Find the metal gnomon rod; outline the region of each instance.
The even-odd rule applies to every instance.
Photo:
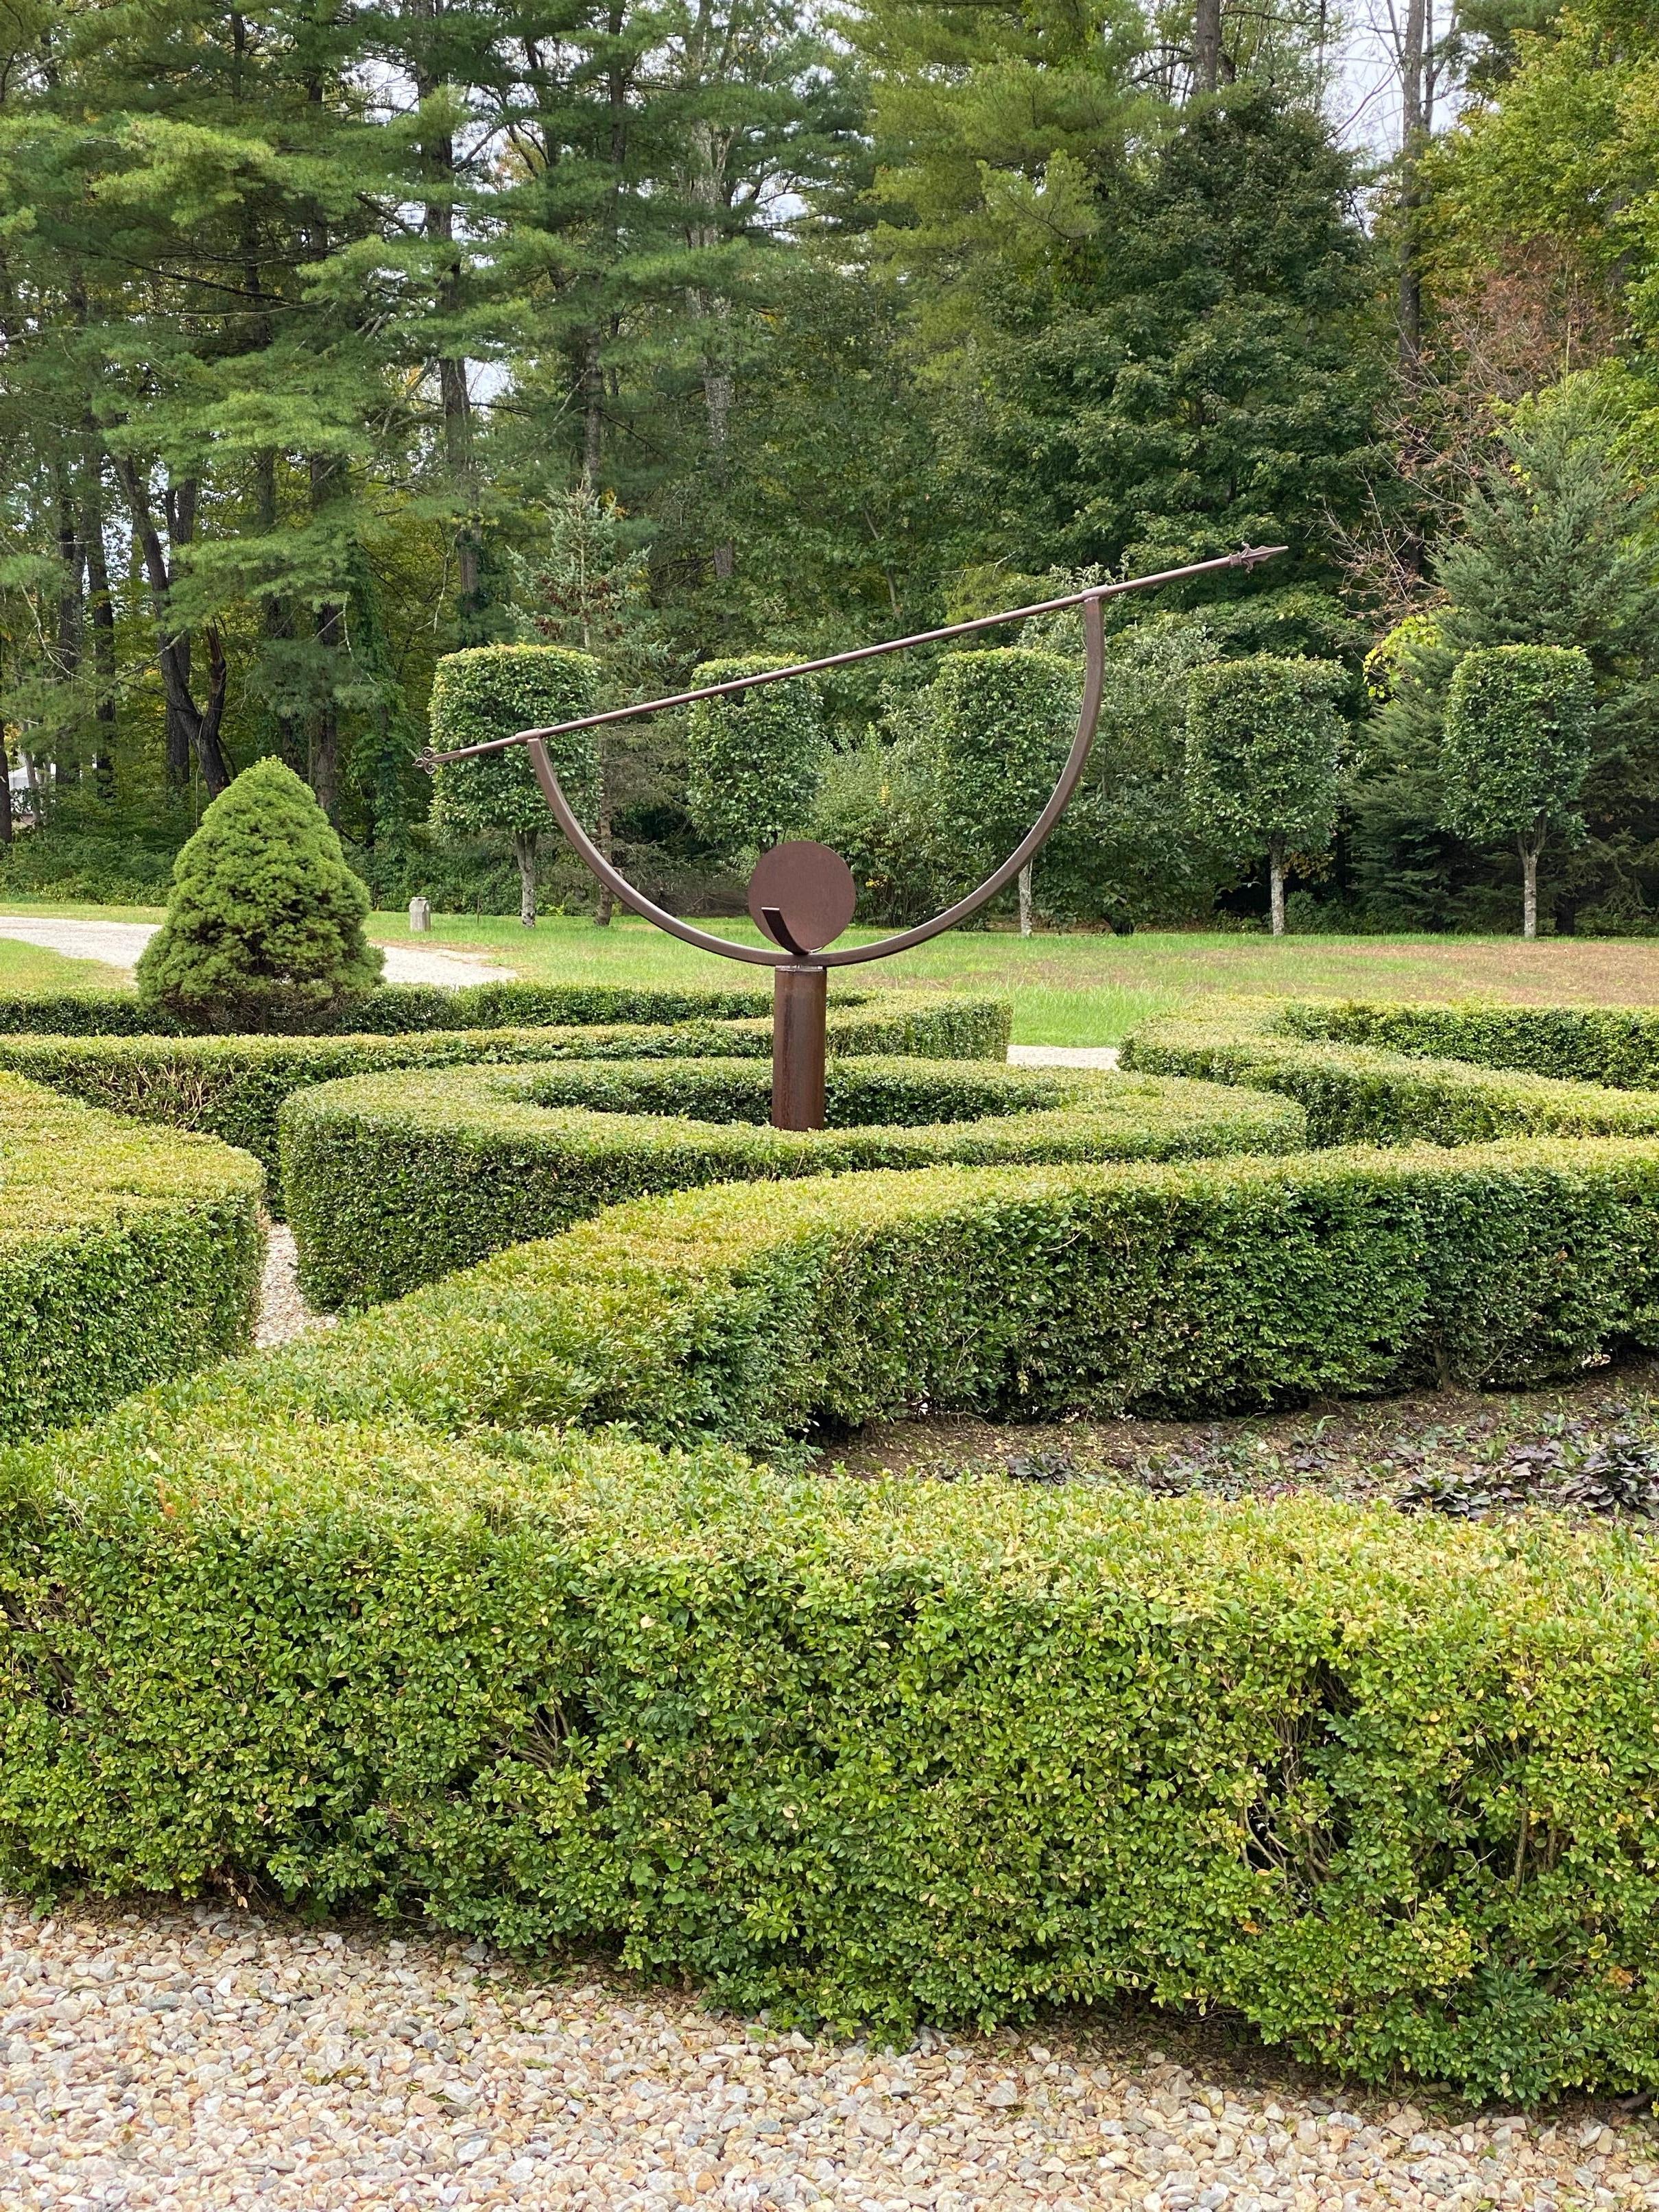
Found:
[[[623,904],[666,933],[705,951],[775,969],[772,1122],[782,1129],[822,1128],[825,1116],[828,969],[884,958],[926,942],[975,913],[1019,873],[1046,842],[1083,777],[1098,723],[1105,684],[1103,599],[1219,570],[1251,568],[1289,549],[1260,547],[1133,579],[1091,586],[1042,602],[506,736],[466,747],[422,756],[428,769],[523,744],[550,809],[584,863]],[[974,890],[929,921],[865,945],[829,950],[854,918],[857,888],[845,860],[829,848],[807,841],[787,841],[762,855],[748,885],[749,911],[770,944],[748,946],[670,915],[633,886],[592,840],[568,805],[546,750],[549,739],[854,664],[919,645],[939,642],[1073,607],[1081,611],[1086,670],[1077,730],[1055,787],[1030,830],[1009,855]]]

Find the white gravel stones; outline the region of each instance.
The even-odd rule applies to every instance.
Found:
[[[1120,1054],[1117,1047],[1065,1048],[1047,1044],[1010,1045],[1007,1054],[1008,1064],[1021,1066],[1047,1066],[1115,1070],[1119,1065]]]
[[[264,1349],[280,1346],[313,1328],[333,1327],[336,1316],[313,1314],[301,1297],[297,1279],[297,1254],[293,1232],[286,1225],[268,1223],[266,1250],[254,1336],[255,1347]]]
[[[14,1904],[0,1911],[0,2207],[70,2212],[110,2207],[209,2212],[228,2207],[579,2207],[612,2212],[698,2204],[720,2212],[823,2206],[873,2212],[969,2212],[1111,2206],[1130,2212],[1340,2212],[1491,2206],[1544,2212],[1659,2205],[1659,2136],[1647,2121],[1612,2125],[1584,2107],[1565,2118],[1426,2117],[1413,2106],[1263,2089],[1223,2069],[1178,2065],[1085,2020],[1042,2033],[953,2042],[929,2034],[902,2054],[766,2031],[588,1966],[569,1979],[539,1979],[477,1947],[362,1932],[310,1932],[218,1907],[33,1918]]]

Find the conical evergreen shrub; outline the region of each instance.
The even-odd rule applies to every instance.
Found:
[[[166,921],[137,963],[137,979],[141,997],[191,1023],[212,1030],[304,1029],[324,1022],[344,1000],[379,984],[383,956],[365,941],[363,925],[371,903],[366,886],[347,866],[337,836],[306,784],[283,763],[268,757],[246,769],[208,807],[196,832],[178,856]]]

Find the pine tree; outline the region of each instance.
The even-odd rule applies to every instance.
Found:
[[[345,864],[337,836],[306,786],[283,763],[266,758],[244,771],[210,805],[177,860],[166,919],[137,964],[140,996],[188,1021],[214,1030],[320,1027],[345,1002],[379,983],[383,957],[363,937],[369,902],[367,889]]]

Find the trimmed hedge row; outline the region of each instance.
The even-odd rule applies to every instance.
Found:
[[[0,1437],[13,1438],[94,1417],[131,1392],[244,1347],[249,1343],[263,1255],[260,1171],[254,1161],[207,1138],[159,1133],[6,1075],[0,1078]]]
[[[445,1429],[620,1422],[664,1445],[718,1440],[787,1454],[801,1438],[921,1407],[1030,1418],[1074,1410],[1194,1413],[1380,1392],[1440,1379],[1468,1385],[1531,1383],[1575,1372],[1603,1352],[1659,1340],[1659,1145],[1613,1141],[1360,1151],[1101,1167],[957,1168],[709,1188],[622,1206],[361,1316],[293,1359],[335,1414],[409,1418]]]
[[[535,1060],[722,1054],[764,1059],[770,1052],[771,1021],[697,1018],[646,1025],[542,1027],[415,1031],[401,1035],[243,1035],[217,1036],[0,1034],[0,1066],[117,1112],[211,1134],[255,1154],[268,1172],[275,1197],[279,1170],[277,1116],[284,1100],[308,1085],[382,1071]],[[1004,1058],[1010,1018],[1006,1002],[944,994],[890,993],[832,1006],[828,1035],[832,1054],[903,1054],[926,1058]],[[452,1006],[467,994],[436,993]]]
[[[1659,1088],[1659,1009],[1607,1006],[1536,1006],[1468,1002],[1449,1004],[1351,1001],[1291,1003],[1286,1009],[1286,1027],[1304,1036],[1376,1047],[1415,1056],[1449,1058],[1622,1089]]]
[[[1304,1107],[1314,1144],[1480,1143],[1509,1135],[1640,1136],[1659,1133],[1659,1091],[1623,1091],[1535,1073],[1521,1067],[1478,1066],[1472,1058],[1485,1037],[1509,1036],[1518,1054],[1526,1030],[1483,1019],[1495,1012],[1524,1014],[1534,1011],[1437,1008],[1373,1008],[1258,999],[1208,1000],[1195,1011],[1152,1020],[1125,1042],[1121,1064],[1143,1073],[1179,1075],[1279,1092]],[[1430,1058],[1347,1039],[1369,1034],[1398,1038],[1413,1034],[1412,1017],[1420,1018],[1419,1034],[1425,1042],[1438,1032],[1471,1052],[1468,1060]],[[1371,1014],[1401,1018],[1367,1026]]]
[[[794,1133],[769,1127],[769,1071],[763,1062],[718,1059],[453,1069],[424,1076],[376,1075],[302,1091],[286,1102],[280,1120],[284,1203],[298,1243],[302,1286],[312,1303],[328,1307],[394,1297],[514,1243],[554,1234],[605,1204],[706,1184],[959,1163],[1033,1163],[1290,1152],[1306,1143],[1305,1117],[1288,1102],[1202,1085],[1071,1072],[870,1057],[831,1063],[825,1131]]]
[[[902,1407],[1243,1404],[1304,1390],[1377,1389],[1437,1371],[1482,1379],[1561,1373],[1599,1348],[1659,1335],[1659,1144],[1587,1142],[1026,1170],[954,1168],[691,1192],[622,1209],[343,1323],[332,1335],[129,1403],[90,1432],[0,1456],[0,1879],[173,1889],[254,1875],[323,1909],[375,1901],[515,1945],[611,1936],[631,1965],[696,1973],[722,2002],[902,2027],[916,2013],[988,2022],[1127,1989],[1237,2010],[1273,2038],[1376,2078],[1407,2069],[1504,2098],[1659,2084],[1658,1565],[1632,1540],[1524,1523],[1462,1530],[1314,1499],[1264,1508],[1012,1486],[811,1480],[743,1462],[731,1449]],[[692,1452],[544,1425],[619,1419]]]
[[[507,978],[477,986],[387,985],[345,1002],[331,1018],[325,1033],[332,1036],[397,1036],[462,1030],[770,1020],[771,990],[757,985],[715,989],[579,983],[551,984]],[[1011,1010],[1006,1000],[913,990],[837,988],[831,999],[831,1022],[844,1032],[879,1036],[884,1042],[862,1048],[958,1057],[1002,1056],[1007,1046]],[[0,994],[0,1035],[201,1035],[159,1008],[145,1006],[131,989]],[[912,1041],[902,1046],[893,1040],[900,1033]]]

